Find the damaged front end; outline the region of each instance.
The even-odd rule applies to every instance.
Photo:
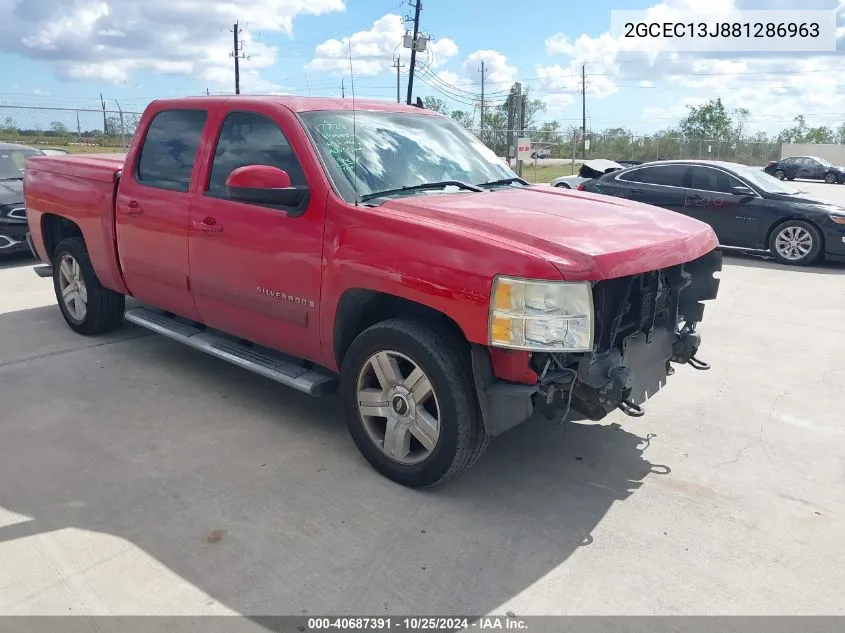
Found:
[[[696,358],[702,340],[695,327],[703,318],[704,301],[716,298],[720,281],[715,275],[722,267],[722,254],[715,250],[697,259],[677,266],[592,283],[592,295],[594,325],[592,351],[571,353],[534,351],[530,353],[530,367],[539,379],[532,385],[495,381],[489,363],[483,362],[482,348],[473,350],[473,363],[483,416],[489,433],[495,436],[520,423],[536,411],[550,418],[573,417],[598,421],[617,408],[633,418],[644,414],[642,404],[662,387],[673,372],[672,364],[687,364],[696,369],[709,369],[709,365]]]
[[[598,421],[616,408],[633,417],[643,416],[642,404],[659,390],[674,371],[672,363],[689,365],[700,370],[710,369],[708,365],[697,358],[701,338],[695,327],[703,318],[704,302],[717,296],[719,281],[714,275],[722,268],[722,254],[716,250],[695,260],[678,266],[594,283],[593,290],[595,317],[594,352],[577,354],[536,353],[532,355],[532,367],[539,376],[538,389],[534,397],[534,407],[552,418],[568,408],[591,420]]]

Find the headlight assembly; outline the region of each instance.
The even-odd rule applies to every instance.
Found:
[[[536,281],[499,276],[494,281],[491,299],[489,330],[489,344],[496,347],[536,351],[563,352],[586,352],[592,350],[594,326],[592,291],[590,282]]]

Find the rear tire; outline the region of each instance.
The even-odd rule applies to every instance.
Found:
[[[770,236],[769,247],[774,258],[784,264],[798,266],[810,265],[819,259],[823,250],[823,239],[821,233],[813,224],[800,220],[788,220],[774,228]]]
[[[97,278],[90,261],[83,238],[73,237],[62,240],[56,247],[52,261],[54,288],[61,313],[69,327],[81,335],[93,335],[107,332],[116,328],[121,324],[125,308],[125,296],[103,287]]]
[[[344,357],[341,375],[341,397],[348,428],[355,444],[367,460],[379,473],[400,484],[416,488],[439,484],[459,474],[474,464],[487,447],[489,440],[482,421],[475,387],[469,367],[467,344],[444,328],[424,322],[401,319],[393,319],[373,325],[355,339]]]
[[[785,178],[785,174],[783,170],[778,169],[773,173],[774,177],[780,180],[784,180]]]

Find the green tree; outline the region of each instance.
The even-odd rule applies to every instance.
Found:
[[[828,126],[808,127],[804,115],[799,115],[794,118],[795,125],[781,131],[778,136],[778,140],[782,143],[831,143],[835,142],[836,135]]]
[[[683,136],[689,139],[705,139],[709,140],[722,139],[730,139],[734,137],[734,129],[731,119],[720,98],[717,98],[699,106],[687,106],[689,113],[679,123],[679,129]]]
[[[430,96],[425,96],[423,102],[425,109],[431,110],[449,116],[449,109],[445,100]]]
[[[66,135],[68,132],[68,128],[63,123],[56,121],[50,122],[50,129],[57,135]]]
[[[473,124],[473,117],[472,113],[460,110],[455,110],[451,112],[451,118],[461,125],[466,128],[472,128]]]
[[[840,144],[845,144],[845,123],[843,123],[838,126],[836,134],[837,138],[837,142]]]

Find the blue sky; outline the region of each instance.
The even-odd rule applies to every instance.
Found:
[[[396,52],[406,64],[408,51],[397,46],[404,28],[400,19],[412,10],[407,3],[394,0],[35,0],[0,0],[0,57],[4,70],[0,84],[0,104],[98,108],[101,92],[109,108],[138,109],[156,97],[233,91],[230,24],[237,18],[245,27],[246,52],[252,57],[242,62],[242,91],[340,96],[341,80],[349,91],[348,39],[351,35],[357,96],[395,99],[395,72],[389,67]],[[542,120],[558,120],[565,126],[580,123],[579,65],[587,64],[587,113],[591,130],[625,125],[637,133],[649,133],[673,123],[692,105],[720,96],[730,109],[749,108],[748,130],[777,131],[802,112],[810,123],[836,126],[845,121],[844,37],[837,52],[822,54],[672,54],[658,48],[627,54],[609,34],[611,10],[656,8],[690,20],[700,11],[795,8],[795,3],[782,0],[595,0],[587,4],[557,0],[534,0],[525,14],[513,0],[425,0],[420,23],[434,39],[414,95],[444,97],[452,108],[477,112],[481,59],[488,66],[487,93],[494,104],[514,80],[520,80],[548,105]],[[845,25],[845,0],[802,0],[802,9],[838,9],[838,25]],[[407,74],[402,75],[403,97]]]

